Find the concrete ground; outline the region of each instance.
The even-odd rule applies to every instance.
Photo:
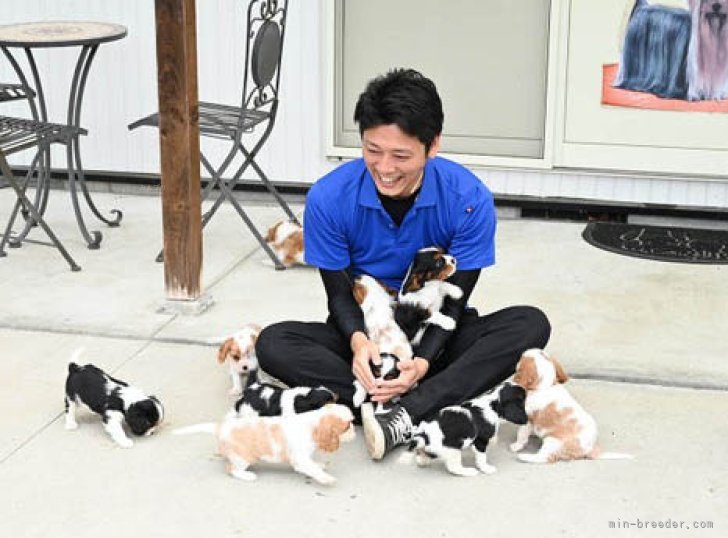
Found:
[[[304,266],[276,272],[237,216],[226,205],[205,232],[203,287],[215,304],[198,317],[158,313],[164,302],[163,266],[153,261],[161,242],[161,205],[158,196],[100,193],[93,195],[102,211],[119,207],[125,215],[120,228],[98,227],[105,234],[101,250],[87,251],[75,226],[66,192],[53,190],[47,218],[84,270],[73,274],[55,250],[32,243],[11,251],[0,263],[0,535],[23,537],[239,537],[323,536],[372,537],[388,534],[424,537],[515,536],[725,536],[728,531],[728,476],[724,444],[728,438],[728,343],[728,267],[662,263],[615,255],[593,248],[580,239],[583,223],[500,219],[496,265],[484,272],[470,302],[484,312],[516,303],[543,307],[554,325],[549,349],[574,377],[567,387],[598,420],[604,450],[634,453],[634,461],[594,461],[538,466],[519,463],[507,449],[515,430],[507,425],[488,455],[498,474],[471,478],[451,477],[440,464],[424,470],[400,463],[396,454],[380,462],[369,461],[360,431],[357,439],[331,456],[322,456],[339,482],[332,487],[322,487],[285,468],[260,465],[258,482],[246,483],[229,478],[214,453],[214,440],[206,435],[170,436],[172,428],[221,417],[232,403],[226,369],[216,364],[216,342],[249,320],[264,324],[285,319],[324,319],[325,297],[315,270]],[[97,417],[81,411],[77,432],[63,429],[63,386],[69,356],[79,345],[86,349],[83,359],[159,396],[167,410],[166,426],[155,436],[138,440],[130,451],[116,447],[104,432]],[[283,216],[279,209],[260,201],[246,204],[254,221],[263,229]],[[0,222],[9,212],[12,200],[8,189],[0,189]]]

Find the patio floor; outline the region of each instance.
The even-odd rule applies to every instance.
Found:
[[[326,489],[282,468],[261,466],[257,483],[244,483],[228,478],[208,436],[175,437],[168,433],[175,427],[220,418],[232,404],[227,371],[216,364],[216,343],[248,320],[264,324],[285,319],[323,320],[327,310],[317,271],[305,266],[277,272],[232,209],[226,204],[204,233],[203,289],[213,298],[214,305],[198,317],[158,313],[164,302],[163,265],[153,262],[161,243],[161,201],[156,194],[93,193],[101,211],[119,207],[125,214],[120,228],[99,227],[105,236],[100,251],[87,250],[75,226],[67,192],[53,190],[47,219],[84,270],[73,274],[55,249],[29,243],[0,259],[0,357],[4,373],[0,378],[0,524],[3,536],[216,536],[377,536],[387,532],[417,536],[595,536],[630,535],[628,523],[677,521],[713,523],[708,535],[725,534],[728,474],[722,445],[728,436],[728,368],[725,364],[728,311],[728,267],[662,263],[615,255],[589,246],[581,239],[582,223],[502,218],[499,222],[497,264],[483,273],[470,302],[483,312],[514,304],[536,304],[548,314],[554,329],[549,349],[574,377],[569,389],[598,420],[604,450],[634,453],[635,461],[595,461],[536,466],[519,463],[507,449],[515,431],[508,426],[488,454],[499,473],[470,479],[449,476],[440,464],[424,470],[398,463],[397,454],[375,464],[368,459],[362,436],[326,460],[339,483]],[[79,345],[86,348],[82,361],[92,362],[160,397],[167,411],[166,426],[155,436],[139,440],[131,451],[117,448],[91,414],[79,413],[79,431],[63,430],[63,386],[69,356]],[[283,217],[280,209],[260,199],[246,204],[254,221],[263,229]],[[4,222],[13,201],[9,189],[0,189],[0,221]],[[660,535],[684,534],[685,529],[663,530]],[[301,198],[293,200],[295,211],[302,212]]]

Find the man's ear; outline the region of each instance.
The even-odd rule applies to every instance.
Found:
[[[433,158],[439,153],[441,140],[441,136],[439,133],[433,140],[430,146],[427,156],[429,158]]]

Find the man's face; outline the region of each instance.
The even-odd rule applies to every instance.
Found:
[[[440,136],[436,138],[431,145],[430,150],[426,154],[424,144],[415,137],[407,134],[394,124],[375,126],[365,130],[362,136],[362,147],[363,157],[367,167],[374,180],[378,192],[386,196],[396,198],[404,198],[410,196],[419,185],[427,159],[436,155],[439,148]]]

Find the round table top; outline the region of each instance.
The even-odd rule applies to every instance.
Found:
[[[79,45],[92,45],[121,39],[127,35],[127,28],[123,25],[101,22],[75,21],[45,21],[39,22],[0,25],[0,46],[19,47],[57,47]]]

